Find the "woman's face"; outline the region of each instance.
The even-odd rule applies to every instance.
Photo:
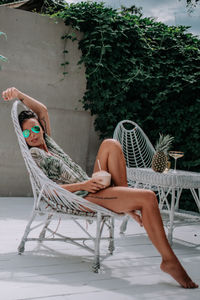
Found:
[[[32,118],[24,121],[22,125],[22,131],[27,130],[31,131],[29,137],[25,138],[26,141],[29,146],[34,147],[39,147],[43,145],[44,145],[44,139],[43,134],[44,132],[42,128],[37,119],[33,118]],[[40,130],[38,133],[34,132],[31,129],[35,126],[39,126]]]

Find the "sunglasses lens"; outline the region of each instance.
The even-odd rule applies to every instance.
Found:
[[[39,133],[40,131],[40,127],[38,126],[34,126],[34,128],[33,126],[31,130],[36,133]]]
[[[27,129],[23,131],[23,135],[26,139],[27,138],[30,136],[30,131],[31,130]],[[35,133],[39,133],[40,131],[40,127],[39,126],[35,126],[30,129]]]
[[[23,131],[23,136],[26,138],[28,138],[30,134],[30,131],[27,129]]]

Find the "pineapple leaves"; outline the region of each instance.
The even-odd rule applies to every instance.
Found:
[[[175,138],[168,134],[166,135],[159,134],[160,136],[158,141],[157,142],[155,148],[157,153],[158,152],[163,152],[166,156],[172,144],[172,142],[174,139]]]

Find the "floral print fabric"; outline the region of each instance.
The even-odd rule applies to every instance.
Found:
[[[42,170],[48,178],[55,182],[59,184],[68,184],[80,182],[90,179],[81,167],[77,164],[57,145],[52,138],[45,134],[45,141],[48,149],[51,155],[45,151],[41,149],[33,146],[30,150],[32,156],[36,163]],[[89,193],[86,191],[79,191],[74,193],[82,197],[84,197]]]

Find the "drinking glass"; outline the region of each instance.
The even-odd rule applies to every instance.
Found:
[[[184,156],[184,152],[178,151],[169,151],[169,155],[175,159],[174,172],[176,172],[176,165],[177,159],[183,157]]]

